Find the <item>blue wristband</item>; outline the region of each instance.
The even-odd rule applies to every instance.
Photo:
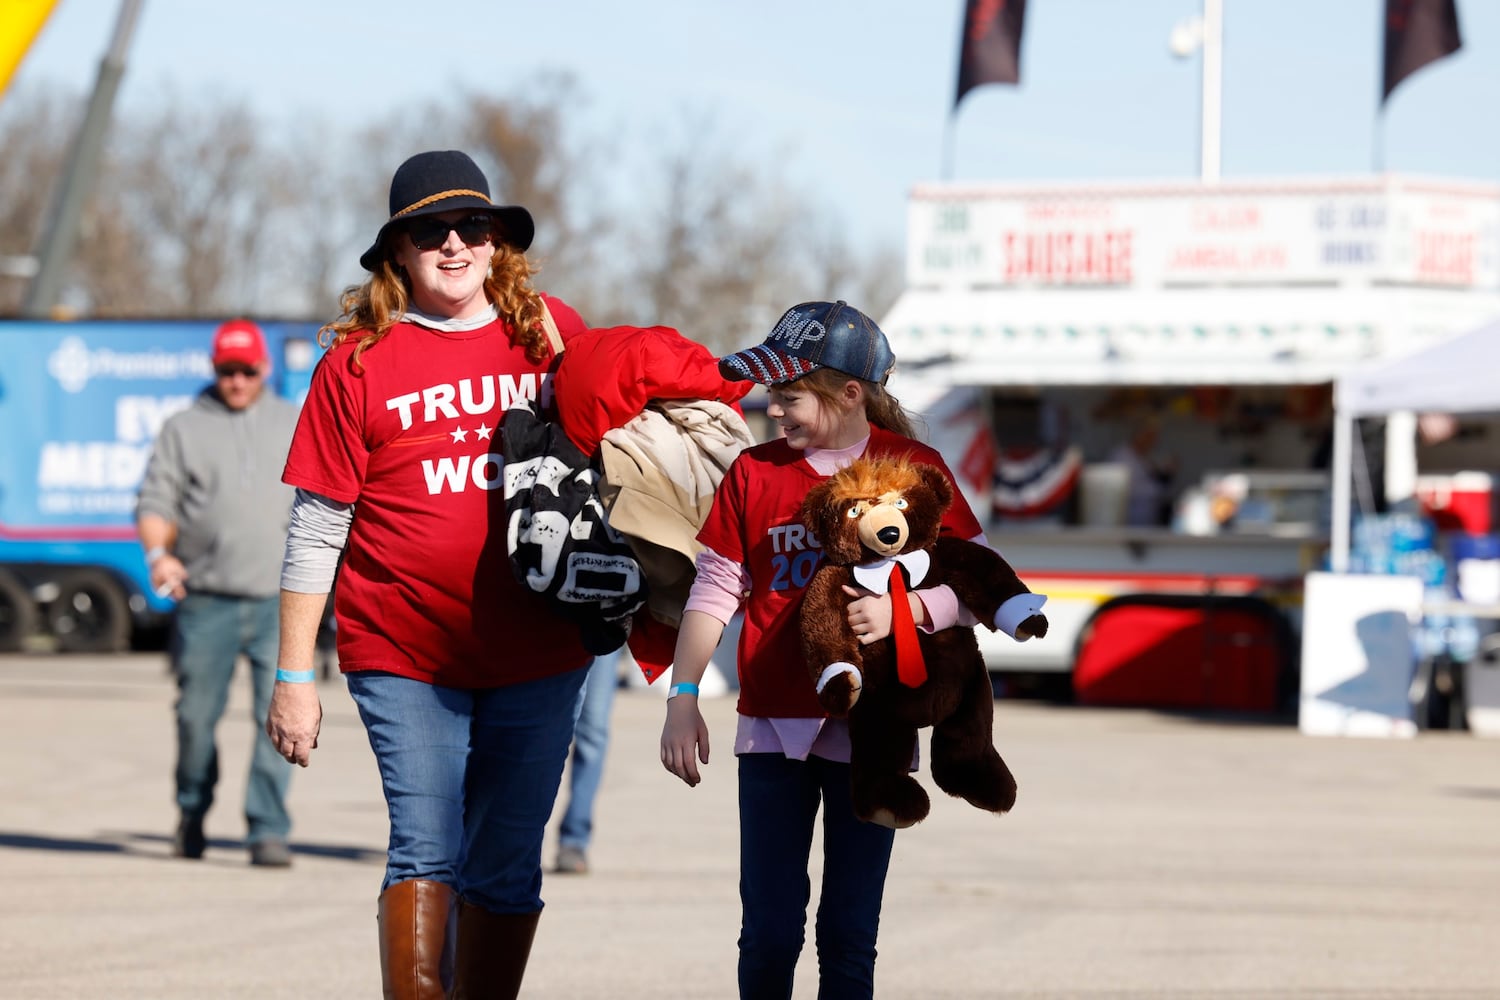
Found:
[[[698,685],[693,683],[684,682],[671,685],[669,689],[667,697],[670,699],[680,694],[690,694],[696,697],[700,694]]]
[[[306,683],[315,681],[316,673],[314,669],[298,670],[288,670],[277,668],[275,676],[275,680],[279,682],[298,683]]]

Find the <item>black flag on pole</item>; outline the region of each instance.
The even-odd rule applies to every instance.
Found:
[[[969,90],[986,83],[1018,83],[1020,50],[1025,10],[1025,0],[967,0],[964,16],[955,108]]]
[[[1455,0],[1385,0],[1383,103],[1404,79],[1430,63],[1453,53],[1462,47]]]

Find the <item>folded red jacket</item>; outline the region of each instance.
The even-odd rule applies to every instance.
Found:
[[[707,348],[669,327],[593,328],[570,339],[552,383],[560,420],[568,437],[586,456],[592,457],[607,430],[623,425],[643,411],[650,400],[706,399],[734,405],[754,386],[752,382],[727,380],[719,373],[717,359]]]

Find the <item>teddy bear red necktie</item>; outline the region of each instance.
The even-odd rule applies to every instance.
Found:
[[[917,687],[924,683],[928,676],[907,594],[903,569],[899,562],[895,562],[892,567],[889,590],[892,612],[892,635],[895,645],[898,678],[904,686]]]

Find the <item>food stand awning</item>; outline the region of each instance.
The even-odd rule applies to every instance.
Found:
[[[1312,286],[1138,290],[918,288],[907,290],[881,321],[904,371],[953,385],[1287,385],[1328,383],[1349,367],[1389,352],[1391,332],[1423,325],[1411,319],[1441,314],[1419,289],[1347,289]],[[1448,295],[1432,293],[1443,306],[1452,306]]]

